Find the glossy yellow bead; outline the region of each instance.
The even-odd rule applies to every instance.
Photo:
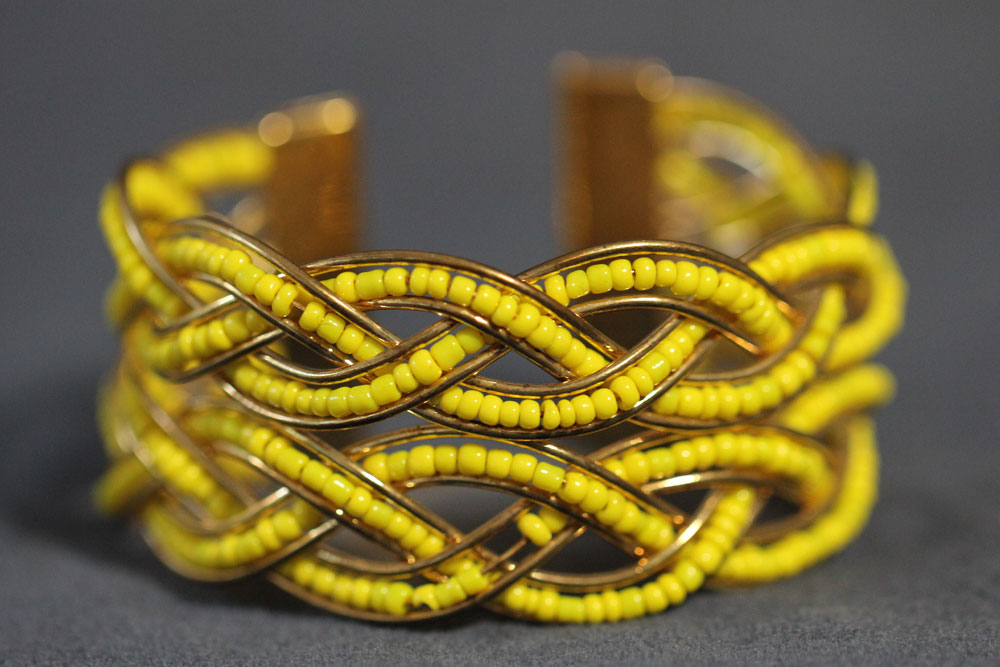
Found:
[[[279,539],[286,542],[295,539],[301,535],[302,529],[298,521],[292,513],[287,511],[282,511],[274,515],[272,519],[275,531]]]
[[[526,513],[519,518],[517,524],[519,531],[529,540],[534,544],[538,546],[543,546],[552,540],[552,533],[546,524],[536,515],[532,513]]]
[[[411,531],[413,524],[411,519],[401,512],[396,512],[382,531],[389,537],[398,540]]]
[[[677,279],[678,275],[678,271],[677,264],[670,260],[661,260],[656,263],[656,272],[655,285],[662,287],[669,287],[673,286]]]
[[[540,316],[537,327],[528,335],[527,340],[535,349],[545,350],[551,345],[556,335],[557,327],[554,320],[547,316]]]
[[[249,263],[242,266],[236,275],[233,282],[238,289],[245,294],[250,295],[254,294],[255,289],[258,282],[264,275],[264,271]]]
[[[389,479],[388,455],[384,452],[378,452],[366,457],[363,464],[364,469],[384,481]]]
[[[407,461],[407,471],[410,477],[417,478],[432,477],[436,472],[434,463],[435,449],[429,445],[418,445],[408,452]]]
[[[361,329],[352,324],[348,324],[344,329],[336,343],[337,348],[346,354],[354,354],[360,347],[365,339],[365,334]]]
[[[407,549],[412,550],[422,543],[428,536],[429,532],[425,526],[419,523],[413,523],[410,528],[399,540],[400,545]]]
[[[477,283],[473,280],[465,276],[457,275],[452,279],[447,298],[450,301],[466,307],[471,304],[476,294],[477,287]]]
[[[763,406],[761,393],[755,385],[744,385],[738,388],[740,396],[741,414],[749,416],[757,414],[760,412]]]
[[[479,476],[484,474],[486,470],[486,465],[487,453],[486,448],[480,445],[471,444],[461,445],[458,451],[458,470],[461,474],[469,476]]]
[[[323,318],[316,331],[317,335],[329,343],[336,344],[345,330],[345,321],[338,315],[331,313],[327,313]]]
[[[395,378],[392,374],[388,374],[377,377],[371,384],[370,389],[371,397],[378,406],[383,406],[394,402],[400,399],[402,395],[397,386]]]
[[[498,326],[507,327],[515,318],[519,310],[520,303],[516,296],[510,295],[503,295],[500,299],[496,308],[491,317],[491,321]]]
[[[392,296],[401,296],[407,293],[409,289],[409,273],[404,269],[400,267],[393,267],[384,272],[382,280],[386,293]]]
[[[487,455],[486,466],[486,474],[491,477],[497,479],[505,479],[510,472],[513,458],[513,456],[509,451],[498,449],[490,449]]]
[[[501,425],[508,428],[512,428],[518,426],[520,418],[520,402],[506,400],[501,403],[499,419]]]
[[[541,420],[541,407],[537,401],[527,399],[520,402],[518,409],[518,427],[529,430],[538,428]]]
[[[618,406],[623,410],[630,410],[640,399],[640,395],[635,383],[632,378],[626,375],[615,377],[610,384],[610,389],[617,397]]]
[[[537,307],[529,303],[521,303],[517,316],[507,326],[508,331],[513,335],[520,338],[525,338],[537,328],[540,322],[541,314]]]
[[[503,401],[497,395],[487,394],[482,396],[477,416],[478,420],[485,424],[493,426],[500,422],[500,413]]]
[[[571,403],[574,408],[576,423],[581,425],[585,425],[593,422],[596,416],[596,411],[593,400],[588,396],[582,394],[571,399]]]
[[[448,414],[455,414],[464,392],[462,389],[456,386],[449,389],[439,396],[438,408]]]
[[[567,595],[560,595],[558,602],[558,608],[556,617],[560,623],[584,623],[587,619],[586,612],[583,599],[577,596]]]
[[[592,593],[584,596],[583,601],[585,617],[586,621],[590,623],[602,623],[605,619],[605,609],[603,599],[601,595]]]
[[[674,293],[682,297],[694,295],[699,286],[700,275],[698,266],[691,262],[685,261],[677,262],[677,277],[671,288]]]
[[[290,478],[297,480],[302,470],[308,459],[305,455],[292,448],[287,448],[278,455],[275,465],[278,471]]]
[[[638,485],[643,484],[649,480],[650,476],[650,466],[645,452],[633,451],[626,455],[622,460],[626,473],[626,478],[630,483]]]
[[[348,396],[348,403],[351,412],[358,415],[370,414],[377,411],[379,407],[373,398],[370,385],[359,385],[351,387]]]
[[[455,335],[447,335],[435,343],[430,348],[430,355],[439,367],[444,370],[450,370],[459,364],[466,354]]]
[[[411,292],[417,296],[425,296],[428,291],[428,284],[431,271],[428,267],[417,266],[412,269],[409,279],[409,287]]]
[[[430,353],[427,349],[420,349],[411,356],[408,363],[411,373],[421,384],[428,385],[434,382],[442,376],[442,370]]]
[[[545,351],[552,357],[556,359],[561,359],[566,355],[575,339],[569,331],[563,327],[557,325],[551,342]]]
[[[593,514],[603,509],[607,504],[609,491],[607,487],[601,482],[595,479],[588,480],[588,487],[586,491],[586,495],[580,503],[580,506],[583,511]]]
[[[387,293],[385,287],[384,281],[385,271],[381,269],[376,269],[363,272],[357,275],[355,286],[358,298],[364,300],[385,297]]]
[[[590,288],[591,293],[596,294],[600,294],[608,292],[613,288],[613,281],[611,269],[607,264],[592,264],[586,268],[586,273]]]
[[[560,399],[557,404],[560,420],[560,426],[564,428],[571,426],[576,423],[576,416],[575,409],[570,401],[565,399]]]
[[[352,303],[358,300],[356,285],[357,274],[350,271],[346,271],[337,275],[334,284],[334,291],[336,295],[345,301]]]
[[[373,358],[384,351],[383,346],[366,335],[361,344],[353,354],[354,357],[360,361],[364,361]]]
[[[326,409],[329,415],[336,418],[343,418],[352,413],[350,402],[351,387],[340,387],[330,392],[326,400]]]
[[[378,530],[384,529],[389,523],[396,511],[388,504],[380,501],[373,501],[361,519],[364,523]]]
[[[694,293],[694,298],[702,301],[709,300],[719,286],[719,273],[711,266],[704,265],[699,267],[698,272],[698,283],[696,291]]]
[[[644,598],[641,590],[636,587],[627,587],[619,593],[622,609],[622,618],[629,619],[639,617],[646,613]]]
[[[295,285],[288,283],[283,283],[274,297],[270,305],[274,313],[280,317],[286,317],[290,314],[292,305],[298,294],[298,289]]]
[[[638,290],[650,290],[656,283],[657,268],[655,263],[649,257],[642,257],[632,261],[632,270],[634,274],[633,283],[634,288]]]
[[[621,599],[618,592],[614,590],[606,590],[601,593],[601,597],[604,604],[605,620],[608,622],[617,622],[623,618]]]
[[[299,320],[300,327],[307,331],[312,332],[317,330],[321,324],[326,314],[325,310],[318,302],[310,302],[303,310]]]
[[[586,295],[590,292],[590,286],[588,277],[586,272],[582,270],[574,270],[567,275],[566,280],[566,291],[569,299],[576,299]]]
[[[544,284],[544,290],[546,294],[562,305],[568,305],[569,301],[569,296],[567,292],[566,284],[563,278],[560,274],[555,274],[545,279]]]
[[[454,474],[457,470],[457,466],[458,450],[454,446],[446,445],[435,447],[435,455],[434,460],[435,466],[438,472],[443,475],[449,475]]]
[[[658,577],[657,582],[662,588],[670,604],[677,605],[682,603],[687,598],[687,590],[684,585],[676,575],[672,573],[667,573]]]
[[[479,314],[485,317],[491,317],[496,310],[499,304],[502,295],[499,290],[490,285],[482,284],[477,289],[471,305],[472,309]]]
[[[476,567],[470,567],[460,571],[455,576],[465,593],[470,596],[473,596],[488,588],[489,582],[483,575],[480,569]]]
[[[702,584],[704,580],[704,573],[691,561],[687,559],[682,559],[674,567],[673,572],[689,594],[698,589]]]
[[[397,388],[403,393],[408,394],[416,390],[419,386],[418,382],[411,372],[410,367],[407,363],[400,363],[393,367],[392,375],[395,380]]]
[[[626,259],[618,259],[610,262],[609,267],[610,275],[613,289],[620,291],[631,289],[635,286],[635,278],[633,274],[632,262]]]
[[[532,484],[538,488],[551,493],[558,491],[561,487],[564,479],[565,472],[561,467],[551,464],[543,462],[539,462],[536,466],[532,478]]]
[[[610,389],[602,387],[594,391],[590,397],[594,406],[595,414],[598,419],[607,419],[615,415],[618,411],[618,403],[614,394]]]
[[[696,418],[701,416],[704,404],[702,392],[693,387],[681,386],[679,390],[677,414],[683,417]]]
[[[433,269],[429,275],[427,289],[430,296],[437,299],[444,299],[448,294],[451,277],[449,273],[441,269]]]
[[[320,492],[332,475],[331,471],[324,465],[318,461],[314,460],[309,460],[302,469],[300,479],[305,486],[316,492]]]
[[[240,250],[232,250],[227,256],[220,269],[221,276],[230,283],[234,283],[236,277],[241,269],[246,265],[251,263],[249,256],[244,252]]]
[[[514,455],[512,460],[509,474],[511,479],[517,482],[526,483],[530,482],[533,478],[538,461],[535,457],[529,454],[519,453]]]
[[[353,490],[344,508],[347,513],[358,518],[362,517],[369,509],[372,503],[372,497],[370,492],[364,487],[356,486]]]
[[[558,428],[561,422],[559,410],[554,400],[547,399],[542,402],[541,407],[542,416],[541,419],[541,428],[548,430],[552,430]]]

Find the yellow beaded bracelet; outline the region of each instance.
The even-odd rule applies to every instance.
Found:
[[[103,193],[99,220],[119,270],[107,298],[108,317],[121,332],[122,356],[101,394],[99,419],[111,464],[94,493],[102,511],[135,516],[147,541],[167,566],[187,577],[217,582],[263,573],[282,588],[319,607],[374,621],[416,620],[445,615],[476,605],[523,618],[567,623],[615,621],[661,611],[704,586],[739,586],[792,575],[844,547],[864,526],[876,494],[878,463],[870,411],[894,391],[890,373],[867,362],[901,326],[906,287],[887,244],[868,229],[876,210],[876,180],[870,164],[814,151],[771,114],[727,88],[673,75],[659,62],[594,62],[569,54],[555,68],[565,116],[563,230],[573,252],[514,276],[468,259],[426,252],[350,251],[358,230],[358,110],[344,97],[303,100],[266,116],[253,129],[217,131],[179,142],[157,157],[131,160]],[[511,503],[466,531],[411,493],[428,486],[446,486],[458,507],[468,486],[511,496]],[[529,384],[490,377],[489,365],[511,352],[533,363],[552,379]],[[402,338],[375,319],[381,310],[416,310],[438,315],[436,322]],[[355,429],[407,411],[428,423],[361,434]],[[226,218],[205,201],[241,194]],[[612,557],[591,558],[595,536],[613,547]],[[575,563],[577,572],[549,561],[558,554]]]

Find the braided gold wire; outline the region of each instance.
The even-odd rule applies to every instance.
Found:
[[[900,327],[906,287],[886,244],[868,228],[875,211],[875,181],[868,163],[818,155],[772,116],[727,89],[657,71],[654,86],[647,67],[639,78],[655,147],[655,225],[695,220],[703,242],[649,239],[601,243],[513,275],[469,259],[428,252],[369,250],[298,263],[248,230],[256,202],[251,195],[229,219],[206,205],[215,195],[262,189],[280,167],[275,157],[292,132],[272,114],[255,130],[229,130],[193,137],[155,157],[130,161],[103,194],[100,222],[120,271],[107,299],[109,317],[122,332],[122,355],[101,394],[99,419],[112,464],[95,491],[99,506],[109,513],[135,515],[149,544],[169,567],[196,580],[225,581],[265,572],[277,585],[314,604],[349,616],[382,621],[415,620],[455,613],[474,605],[539,621],[596,622],[636,617],[678,604],[703,585],[744,585],[789,576],[844,547],[864,525],[876,494],[878,462],[869,410],[892,394],[892,377],[867,361]],[[513,496],[511,503],[466,531],[416,497],[427,487],[443,487],[452,508],[462,508],[465,486]],[[590,569],[571,573],[546,564],[582,544],[585,533],[601,538],[619,553],[617,566],[577,555]],[[531,383],[492,378],[489,367],[511,353],[533,363],[550,380]],[[386,310],[422,311],[439,318],[413,335],[398,336],[376,317]],[[639,312],[651,328],[626,345],[595,323]],[[345,98],[333,98],[320,135],[341,135],[353,129],[357,111]],[[359,435],[355,427],[383,422],[406,412],[426,423]],[[344,546],[343,532],[359,534],[368,547]],[[779,499],[792,510],[776,514]]]

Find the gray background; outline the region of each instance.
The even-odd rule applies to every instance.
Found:
[[[437,4],[213,2],[5,4],[0,11],[0,201],[3,259],[0,508],[0,661],[31,663],[232,664],[391,661],[547,664],[676,660],[799,662],[984,662],[1000,658],[1000,567],[998,563],[997,410],[998,200],[1000,14],[993,3],[667,4]],[[368,107],[368,205],[370,246],[424,248],[465,255],[515,272],[557,253],[550,225],[551,113],[547,65],[553,53],[566,50],[662,57],[676,70],[733,84],[780,112],[817,144],[853,147],[881,169],[883,207],[877,227],[892,240],[912,287],[907,330],[882,356],[899,373],[900,397],[879,416],[885,470],[880,503],[869,529],[845,553],[793,580],[735,593],[703,593],[671,612],[613,627],[540,627],[478,613],[465,621],[401,628],[375,627],[313,611],[258,581],[216,588],[188,583],[164,571],[130,530],[95,517],[87,495],[104,462],[92,419],[95,384],[114,356],[115,342],[100,318],[100,298],[112,269],[95,221],[98,192],[126,154],[148,150],[193,129],[251,118],[285,99],[336,88],[356,91]]]

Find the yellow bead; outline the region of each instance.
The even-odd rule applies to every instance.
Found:
[[[552,533],[546,524],[536,515],[532,513],[526,513],[519,518],[517,525],[520,532],[534,544],[538,546],[543,546],[552,540]]]
[[[512,460],[509,474],[511,479],[517,482],[526,483],[532,480],[538,462],[536,458],[529,454],[519,453],[514,455]]]
[[[496,449],[490,449],[487,455],[486,466],[486,474],[491,477],[497,479],[505,479],[510,472],[513,458],[512,454],[506,450]]]
[[[591,398],[585,395],[579,395],[570,400],[575,412],[576,424],[585,425],[593,422],[596,415],[595,407]]]
[[[638,290],[650,290],[656,283],[656,276],[657,272],[656,265],[649,257],[643,257],[635,260],[632,264],[632,268],[634,272],[634,288]]]
[[[329,343],[336,344],[345,330],[345,321],[339,316],[332,313],[327,313],[323,318],[316,331],[317,335]]]
[[[371,384],[371,396],[377,405],[382,406],[392,403],[400,399],[403,396],[397,387],[395,379],[391,373],[377,377]]]
[[[626,619],[635,618],[646,614],[645,604],[642,592],[638,587],[629,587],[619,592],[622,606],[622,617]]]
[[[626,477],[631,484],[639,485],[643,484],[649,480],[650,476],[650,469],[649,462],[644,452],[632,451],[621,460],[626,470]]]
[[[516,296],[510,295],[505,295],[499,299],[498,304],[491,317],[491,321],[498,326],[506,327],[513,321],[517,314],[519,309],[519,302]]]
[[[594,294],[601,294],[610,291],[613,287],[613,282],[611,270],[609,266],[605,264],[593,264],[587,267],[586,272],[590,287],[590,291]]]
[[[420,445],[410,450],[407,460],[408,471],[411,477],[416,478],[430,477],[435,474],[434,447],[427,445]]]
[[[485,317],[491,317],[498,307],[501,297],[500,291],[490,285],[484,284],[477,289],[471,305],[472,309],[479,314]]]
[[[330,416],[337,418],[342,418],[351,414],[350,399],[351,387],[340,387],[330,392],[326,400],[326,409]]]
[[[357,277],[356,282],[356,289],[358,298],[364,300],[385,297],[387,293],[385,287],[384,281],[385,271],[380,269],[361,272]]]
[[[698,286],[694,294],[694,298],[702,301],[707,300],[713,295],[719,284],[719,275],[713,267],[707,265],[699,267],[699,272],[698,277],[699,281]]]
[[[417,296],[426,296],[428,289],[428,283],[431,271],[428,267],[417,266],[411,272],[409,282],[410,291]]]
[[[650,613],[657,613],[665,609],[669,603],[666,595],[662,587],[655,582],[650,582],[642,587],[641,591],[644,605],[646,610]]]
[[[298,293],[298,289],[295,285],[288,283],[283,283],[271,302],[271,307],[274,313],[280,317],[286,317],[290,314],[292,305]]]
[[[576,423],[576,416],[575,409],[569,400],[561,399],[557,404],[560,420],[560,426],[565,428],[571,426]]]
[[[234,283],[239,290],[245,294],[249,295],[253,294],[257,283],[264,274],[262,270],[249,263],[242,266],[235,277]]]
[[[403,393],[408,394],[413,392],[419,387],[419,383],[413,375],[408,364],[404,363],[400,363],[393,368],[392,375],[395,380],[397,388]]]
[[[615,378],[610,384],[610,389],[617,397],[617,402],[622,410],[630,410],[640,399],[639,392],[634,381],[630,377],[622,375]]]
[[[685,261],[677,262],[677,277],[671,288],[673,292],[679,296],[691,296],[697,291],[699,284],[699,267],[691,262]]]
[[[317,330],[321,324],[326,314],[325,309],[318,303],[314,302],[310,302],[303,310],[299,320],[300,327],[307,331],[313,332]]]
[[[411,373],[421,384],[428,385],[434,382],[442,376],[442,371],[440,367],[427,349],[420,349],[411,356],[408,363]]]
[[[479,351],[485,344],[483,337],[478,331],[470,328],[461,328],[454,334],[465,353],[473,353]]]
[[[609,495],[609,489],[601,482],[593,479],[588,481],[588,486],[586,495],[580,503],[580,506],[583,511],[594,514],[604,509],[607,504]]]
[[[618,259],[610,262],[609,267],[613,288],[620,291],[631,289],[635,284],[635,280],[632,269],[632,262],[626,259]]]
[[[568,305],[569,299],[565,282],[561,275],[556,274],[545,279],[544,286],[545,293],[562,305]]]
[[[566,291],[569,299],[576,299],[586,295],[590,292],[589,280],[586,272],[582,270],[574,270],[567,275],[566,280]]]
[[[348,402],[351,412],[360,415],[370,414],[377,411],[379,407],[373,398],[370,385],[359,385],[350,388],[350,392],[348,395]]]
[[[449,475],[454,474],[457,470],[457,465],[458,451],[454,446],[443,445],[435,448],[434,463],[438,472],[443,475]]]
[[[499,423],[502,404],[502,399],[495,395],[488,394],[483,396],[479,409],[478,418],[482,423],[493,426]]]
[[[301,473],[301,481],[307,487],[316,492],[321,491],[332,474],[328,468],[317,460],[310,460],[305,465]]]
[[[520,403],[513,401],[503,401],[500,410],[500,424],[505,427],[510,428],[518,426],[520,418]]]
[[[450,370],[457,366],[465,356],[465,352],[456,337],[452,335],[447,335],[430,347],[430,355],[439,367],[444,370]]]
[[[451,277],[449,273],[441,269],[433,269],[428,277],[428,292],[431,297],[438,299],[444,299],[448,294]]]
[[[513,335],[520,338],[526,338],[539,324],[541,314],[537,307],[529,303],[521,303],[517,316],[514,319],[507,327],[508,331]]]
[[[556,403],[552,399],[547,399],[542,402],[541,411],[542,409],[541,427],[547,430],[553,430],[558,428],[561,423],[560,413]]]
[[[465,276],[457,275],[452,279],[447,296],[448,300],[463,306],[469,306],[474,299],[477,287],[477,283],[473,280]]]
[[[458,470],[461,474],[471,476],[477,476],[485,474],[487,453],[485,447],[480,445],[469,444],[460,446],[458,452]]]
[[[538,488],[551,493],[557,491],[562,485],[565,472],[561,467],[540,461],[536,466],[532,478],[532,484]]]
[[[483,401],[483,393],[473,390],[463,392],[460,399],[455,413],[459,418],[467,420],[472,420],[478,417],[480,407]]]
[[[392,296],[400,296],[405,294],[408,290],[409,273],[405,269],[398,267],[393,267],[384,272],[381,278],[382,285],[385,292]],[[369,286],[366,284],[362,291],[367,292]],[[372,284],[371,289],[378,289]]]
[[[456,386],[449,389],[440,395],[438,405],[439,409],[448,414],[455,414],[464,393],[462,389]]]
[[[545,350],[553,343],[557,330],[557,326],[552,318],[545,316],[540,316],[538,325],[527,337],[528,342],[534,347],[541,350]]]
[[[533,400],[528,399],[520,402],[519,411],[518,426],[523,429],[537,429],[541,420],[541,411],[539,403]]]
[[[591,399],[593,403],[597,419],[607,419],[618,413],[618,403],[614,394],[609,388],[600,388],[591,393]]]
[[[365,339],[365,334],[361,329],[352,324],[348,324],[343,331],[337,341],[336,345],[339,350],[350,355],[355,353],[360,347]]]
[[[656,274],[655,285],[662,287],[671,287],[676,280],[678,275],[677,266],[672,260],[661,260],[656,263]]]
[[[346,271],[337,275],[335,281],[334,290],[337,296],[346,301],[352,303],[358,300],[358,296],[356,288],[356,284],[357,274],[350,271]]]

